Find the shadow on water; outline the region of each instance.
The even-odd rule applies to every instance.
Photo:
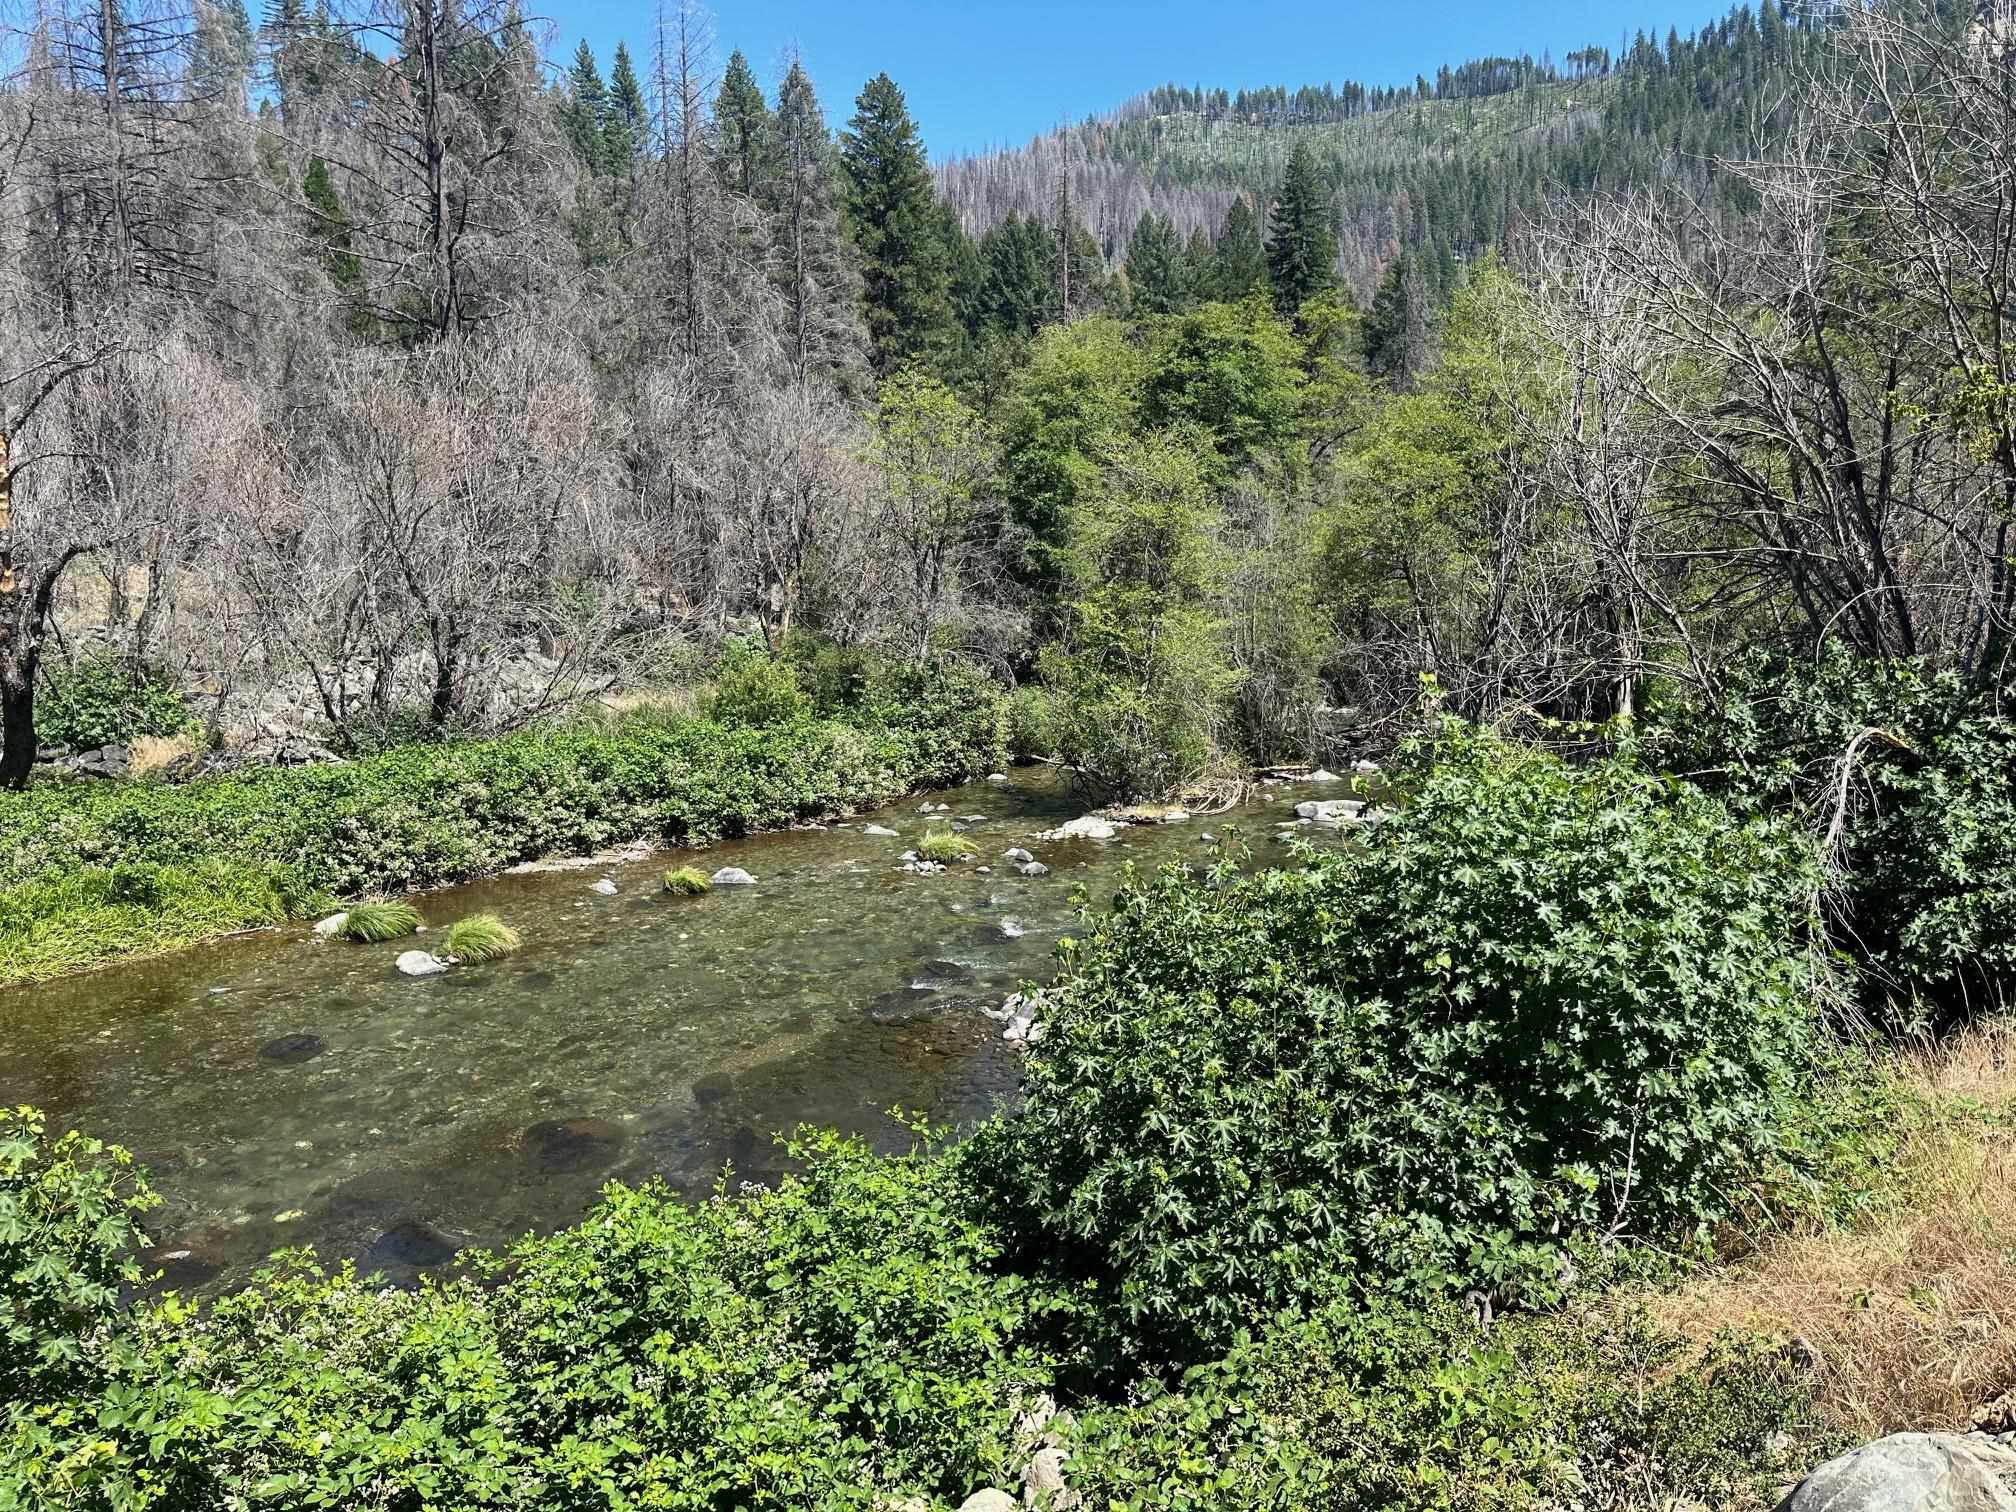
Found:
[[[395,956],[427,938],[367,946],[318,939],[302,925],[0,996],[0,1101],[41,1105],[56,1127],[81,1127],[134,1148],[166,1200],[147,1225],[166,1284],[195,1290],[233,1285],[274,1249],[305,1245],[405,1283],[468,1244],[494,1246],[575,1220],[606,1182],[662,1179],[682,1193],[704,1195],[720,1180],[774,1182],[788,1167],[774,1136],[802,1124],[837,1127],[889,1150],[908,1144],[892,1106],[955,1126],[1013,1102],[1019,1064],[984,1011],[1026,979],[1047,977],[1056,940],[1073,925],[1073,884],[1108,897],[1123,866],[1206,859],[1202,833],[1239,834],[1264,859],[1289,803],[1309,793],[1283,785],[1235,813],[1173,826],[1126,829],[1115,842],[1039,842],[1037,833],[1080,811],[1048,771],[934,795],[950,812],[927,819],[917,798],[835,827],[749,838],[707,851],[703,866],[742,865],[759,883],[685,899],[661,890],[667,854],[609,868],[507,876],[417,899],[433,927],[485,909],[503,914],[527,939],[520,956],[420,980],[398,975]],[[928,877],[901,872],[898,859],[929,824],[967,816],[980,861]],[[1051,874],[1026,879],[1001,857],[1016,845],[1035,850]],[[899,831],[895,839],[863,834],[870,821]],[[619,885],[613,897],[590,890],[606,874]]]

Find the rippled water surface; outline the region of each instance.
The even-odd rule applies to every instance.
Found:
[[[728,1164],[739,1179],[771,1180],[781,1166],[771,1133],[810,1121],[897,1143],[885,1110],[898,1105],[950,1122],[983,1115],[1014,1096],[1018,1060],[984,1012],[1025,979],[1047,977],[1056,938],[1070,926],[1074,883],[1104,901],[1123,866],[1209,858],[1205,836],[1245,838],[1264,857],[1291,802],[1314,794],[1284,783],[1233,814],[1123,831],[1114,842],[1040,843],[1035,834],[1080,811],[1047,772],[933,795],[969,826],[980,859],[929,877],[902,873],[897,860],[927,825],[916,799],[825,831],[796,831],[721,845],[697,858],[704,867],[745,866],[759,883],[680,899],[658,883],[677,852],[601,869],[504,877],[419,898],[432,925],[492,909],[521,929],[526,948],[508,960],[414,980],[394,971],[395,956],[423,940],[371,946],[319,940],[303,925],[0,996],[0,1103],[41,1105],[57,1126],[76,1126],[134,1148],[167,1200],[148,1225],[170,1285],[228,1286],[274,1249],[306,1243],[402,1277],[468,1244],[495,1245],[576,1219],[604,1181],[659,1176],[692,1192],[708,1189]],[[1048,877],[1024,878],[1001,855],[1020,844],[1052,868]],[[871,821],[900,831],[895,840],[862,833]],[[606,874],[620,890],[608,897],[591,889]]]

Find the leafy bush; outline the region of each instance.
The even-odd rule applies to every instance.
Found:
[[[964,836],[948,830],[931,830],[921,837],[915,848],[920,859],[945,864],[971,859],[975,853],[971,844]]]
[[[812,705],[800,688],[791,664],[775,658],[750,641],[732,641],[724,649],[705,708],[708,719],[727,727],[763,728],[797,723],[810,715]]]
[[[459,718],[437,719],[427,702],[407,701],[380,708],[367,705],[350,712],[342,722],[330,725],[325,734],[333,748],[349,755],[378,754],[417,744],[439,744],[470,738],[473,732],[469,723]]]
[[[31,1108],[0,1109],[0,1403],[11,1417],[91,1384],[110,1333],[121,1320],[120,1291],[141,1279],[132,1251],[139,1242],[138,1217],[158,1203],[126,1152],[73,1132],[48,1140],[42,1115]]]
[[[34,707],[39,740],[78,751],[128,743],[141,736],[169,737],[200,726],[164,673],[148,665],[137,668],[128,659],[102,652],[71,663],[44,663]]]
[[[1012,760],[1023,762],[1047,758],[1054,755],[1058,748],[1057,712],[1053,695],[1045,688],[1034,684],[1017,687],[1008,698],[1006,720],[1006,740]]]
[[[414,934],[423,921],[417,909],[405,900],[366,900],[354,904],[347,910],[341,932],[347,938],[358,943],[381,943]]]
[[[1785,814],[1824,832],[1840,797],[1839,764],[1853,742],[1858,756],[1845,792],[1849,801],[1834,939],[1860,962],[1871,1008],[1900,1026],[1924,1017],[1951,1019],[1998,1004],[2016,964],[2016,741],[2016,721],[1966,692],[1956,675],[1903,661],[1871,662],[1832,646],[1816,657],[1789,659],[1753,652],[1731,668],[1713,705],[1667,711],[1654,739],[1663,762],[1744,812]],[[1867,729],[1885,733],[1856,742]]]
[[[520,934],[495,914],[486,911],[448,925],[444,938],[444,953],[455,960],[473,964],[498,959],[515,953],[523,945]]]
[[[1798,1104],[1814,1075],[1813,969],[1805,938],[1815,870],[1805,841],[1768,820],[1739,821],[1716,801],[1618,760],[1578,770],[1450,725],[1414,775],[1408,805],[1353,849],[1310,856],[1306,869],[1202,880],[1178,868],[1127,885],[1087,941],[1065,953],[1066,976],[1026,1066],[1024,1111],[966,1147],[1032,1251],[1108,1287],[1122,1348],[1166,1347],[1187,1358],[1284,1306],[1319,1298],[1344,1274],[1391,1275],[1428,1294],[1460,1286],[1544,1296],[1552,1291],[1563,1245],[1577,1235],[1683,1240],[1731,1214],[1732,1193],[1768,1167],[1810,1160]]]
[[[698,868],[688,865],[668,870],[663,876],[664,890],[677,894],[691,896],[707,892],[712,887],[710,876]]]

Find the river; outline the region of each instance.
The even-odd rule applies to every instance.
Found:
[[[404,1281],[465,1245],[495,1246],[576,1220],[605,1181],[661,1178],[692,1194],[710,1190],[727,1166],[736,1181],[773,1181],[785,1164],[771,1136],[802,1122],[839,1127],[891,1148],[909,1138],[885,1114],[894,1105],[957,1124],[1013,1102],[1019,1057],[986,1013],[1025,980],[1047,978],[1057,938],[1075,926],[1074,884],[1105,902],[1125,864],[1204,863],[1235,835],[1264,860],[1281,854],[1275,831],[1296,799],[1344,792],[1279,784],[1230,814],[1123,830],[1113,841],[1040,842],[1037,834],[1082,811],[1054,775],[1041,768],[931,796],[968,826],[979,859],[930,876],[902,872],[899,856],[927,827],[918,798],[825,830],[792,831],[587,870],[511,875],[416,897],[431,926],[490,909],[520,929],[526,947],[509,959],[415,980],[394,970],[396,955],[427,939],[371,946],[319,939],[302,924],[0,995],[0,1103],[41,1106],[55,1127],[77,1127],[135,1150],[165,1201],[145,1222],[165,1284],[209,1291],[239,1282],[272,1250],[304,1244]],[[661,889],[662,871],[686,860],[748,869],[758,883],[679,898]],[[1001,854],[1021,845],[1051,871],[1025,878]],[[899,831],[896,839],[865,834],[870,822]]]

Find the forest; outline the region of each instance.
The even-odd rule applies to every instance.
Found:
[[[933,163],[895,80],[821,92],[804,58],[766,82],[690,3],[608,57],[549,58],[542,26],[506,0],[285,0],[255,22],[236,0],[58,0],[6,34],[0,157],[0,1026],[78,1017],[50,1087],[125,1087],[119,1029],[231,1014],[240,979],[171,976],[169,950],[263,951],[302,998],[315,960],[342,961],[346,998],[467,1027],[459,1076],[503,1053],[490,982],[545,943],[483,911],[429,937],[411,994],[391,960],[468,883],[581,860],[613,874],[564,887],[571,929],[659,849],[889,839],[900,799],[914,849],[820,873],[819,927],[712,972],[781,995],[794,961],[892,905],[970,940],[1021,936],[1051,869],[980,810],[1029,781],[1082,817],[1026,838],[1079,887],[1041,980],[982,1010],[1013,1084],[971,1120],[894,1109],[895,1139],[783,1123],[769,1164],[748,1129],[699,1196],[656,1168],[494,1251],[445,1239],[392,1282],[363,1254],[315,1254],[270,1214],[273,1260],[224,1290],[163,1283],[187,1182],[254,1156],[166,1141],[166,1168],[28,1105],[0,1110],[0,1508],[962,1508],[1852,1509],[1833,1457],[1861,1443],[1890,1486],[1998,1496],[2016,1461],[2016,1195],[2008,992],[2016,964],[2016,258],[2016,19],[2001,0],[1743,6],[1691,36],[1449,65],[1406,86],[1163,87],[1017,149]],[[803,880],[752,862],[665,870],[596,952],[663,933],[645,978],[676,977],[750,899]],[[544,1058],[575,1053],[592,951],[521,989]],[[634,1145],[618,1121],[564,1111],[510,1137],[520,1166]],[[146,984],[130,1011],[37,994],[119,961],[96,981]],[[218,1100],[209,1082],[133,1079],[147,1110]],[[1176,859],[1136,868],[1150,828],[1209,822]],[[302,1024],[257,1049],[267,1072],[329,1048]],[[660,1004],[624,1022],[644,1046],[691,1030]],[[846,1034],[873,1034],[883,998],[844,1005]]]

